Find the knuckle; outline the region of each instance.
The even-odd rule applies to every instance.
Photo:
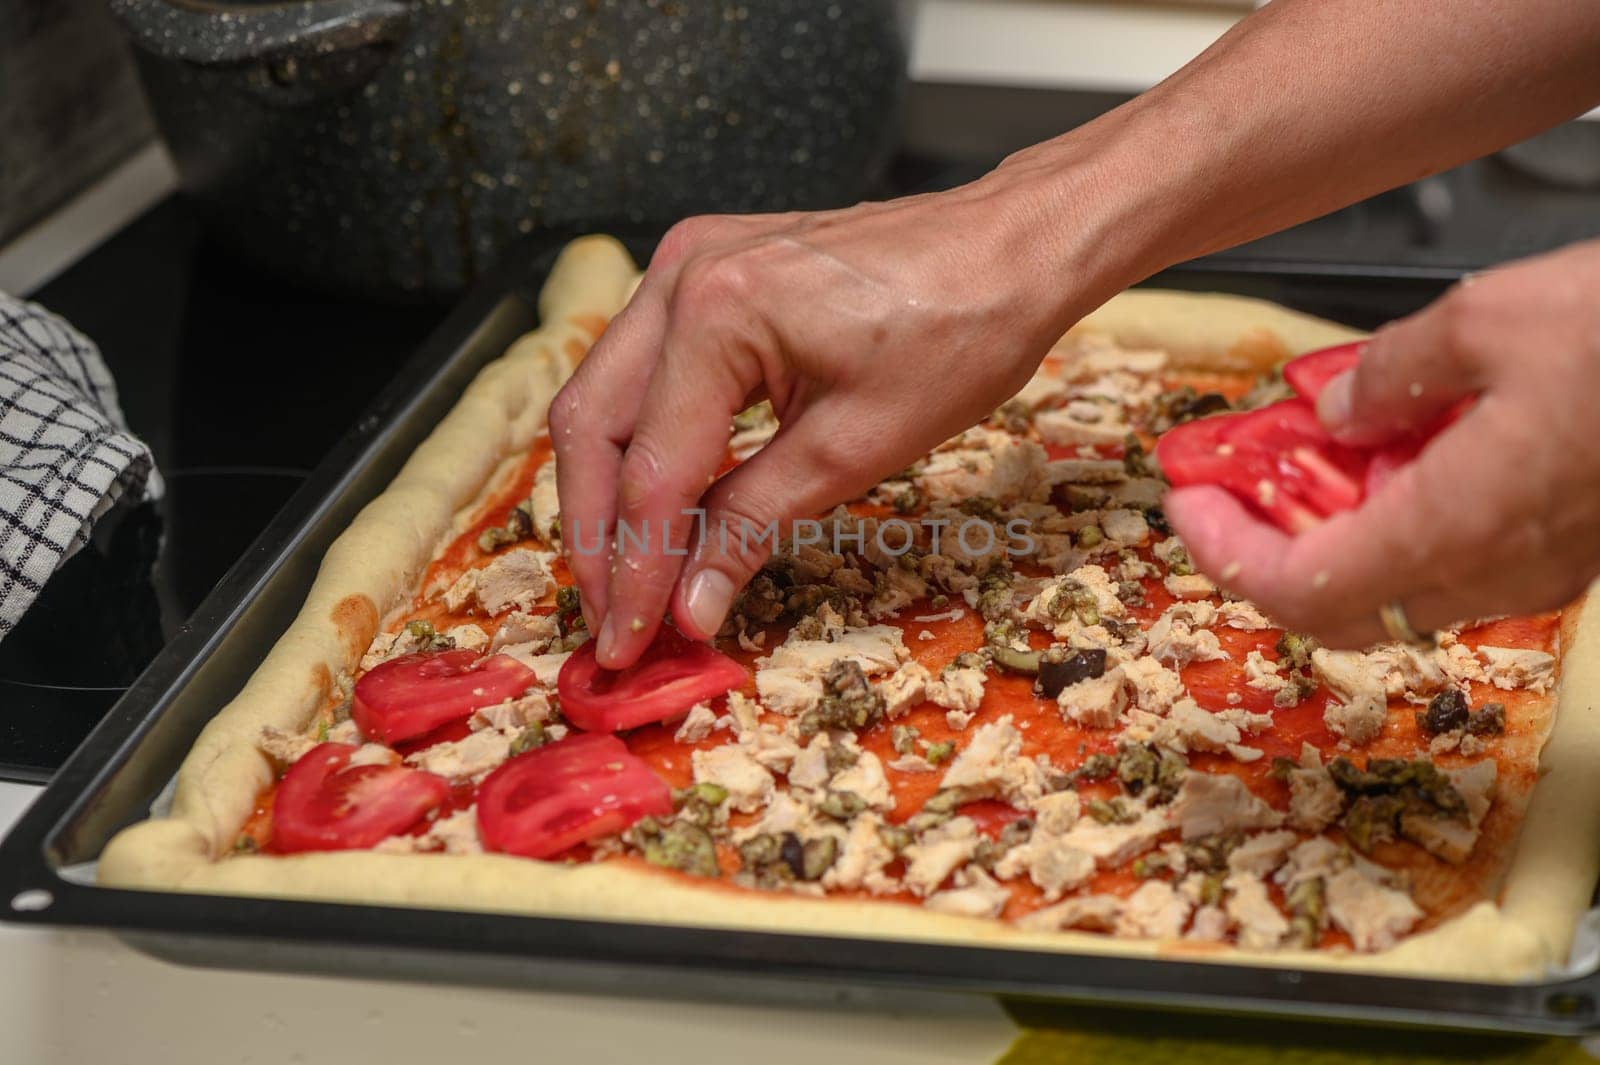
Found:
[[[580,422],[579,412],[583,400],[570,382],[560,390],[551,402],[548,413],[548,424],[553,439],[559,447],[560,441]]]
[[[685,265],[674,299],[680,311],[693,315],[739,305],[747,301],[755,293],[754,272],[745,257],[737,255],[701,256]]]
[[[717,218],[703,215],[683,219],[676,223],[665,233],[652,256],[650,265],[655,268],[668,268],[680,262],[690,253],[709,238],[718,227]]]

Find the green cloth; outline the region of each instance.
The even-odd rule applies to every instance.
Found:
[[[1515,1037],[1483,1033],[1457,1033],[1206,1014],[1165,1013],[1113,1007],[1063,1006],[1012,1001],[1002,1003],[1023,1030],[997,1065],[1337,1065],[1594,1065],[1595,1060],[1575,1040]]]

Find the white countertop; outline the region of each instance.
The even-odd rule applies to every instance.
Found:
[[[1018,1031],[994,1002],[976,997],[946,997],[917,1012],[780,1007],[457,987],[191,968],[147,957],[105,932],[51,930],[0,924],[0,1061],[9,1065],[338,1065],[436,1063],[481,1056],[486,1060],[707,1065],[814,1065],[818,1062],[868,1062],[886,1065],[989,1065],[1001,1056]],[[39,788],[0,782],[0,832],[8,830]]]

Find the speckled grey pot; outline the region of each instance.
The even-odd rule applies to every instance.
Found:
[[[139,46],[145,87],[188,190],[206,205],[219,234],[260,261],[320,284],[375,293],[447,296],[488,267],[509,243],[544,226],[667,221],[702,212],[817,208],[858,200],[886,160],[895,137],[905,75],[894,0],[306,0],[295,3],[217,3],[212,0],[109,0]]]

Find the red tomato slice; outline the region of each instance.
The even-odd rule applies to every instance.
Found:
[[[327,742],[314,747],[291,766],[278,787],[273,804],[271,850],[283,853],[369,848],[389,836],[405,832],[450,799],[450,784],[438,776],[397,765],[347,766],[357,746]]]
[[[610,732],[673,719],[686,713],[692,706],[743,685],[748,677],[743,666],[705,644],[692,641],[665,624],[637,664],[616,672],[598,667],[592,640],[578,648],[564,664],[557,679],[563,717],[576,726],[589,732]]]
[[[1282,369],[1283,377],[1298,395],[1314,402],[1327,383],[1339,374],[1356,368],[1367,342],[1363,340],[1348,343],[1307,353],[1287,362]]]
[[[625,829],[644,816],[669,816],[673,809],[670,787],[613,735],[577,734],[508,760],[483,781],[478,792],[478,820],[482,842],[487,850],[541,859],[552,857],[578,844]]]
[[[1292,399],[1240,414],[1212,416],[1175,427],[1158,439],[1156,453],[1164,473],[1175,487],[1215,483],[1289,533],[1299,533],[1330,515],[1361,503],[1368,462],[1367,453],[1337,444],[1321,425],[1309,400]]]
[[[537,680],[533,672],[515,659],[502,654],[481,658],[473,651],[456,650],[430,654],[412,654],[386,662],[367,672],[356,682],[351,710],[353,719],[364,735],[391,745],[414,738],[470,715],[477,708],[493,705],[523,693]]]

